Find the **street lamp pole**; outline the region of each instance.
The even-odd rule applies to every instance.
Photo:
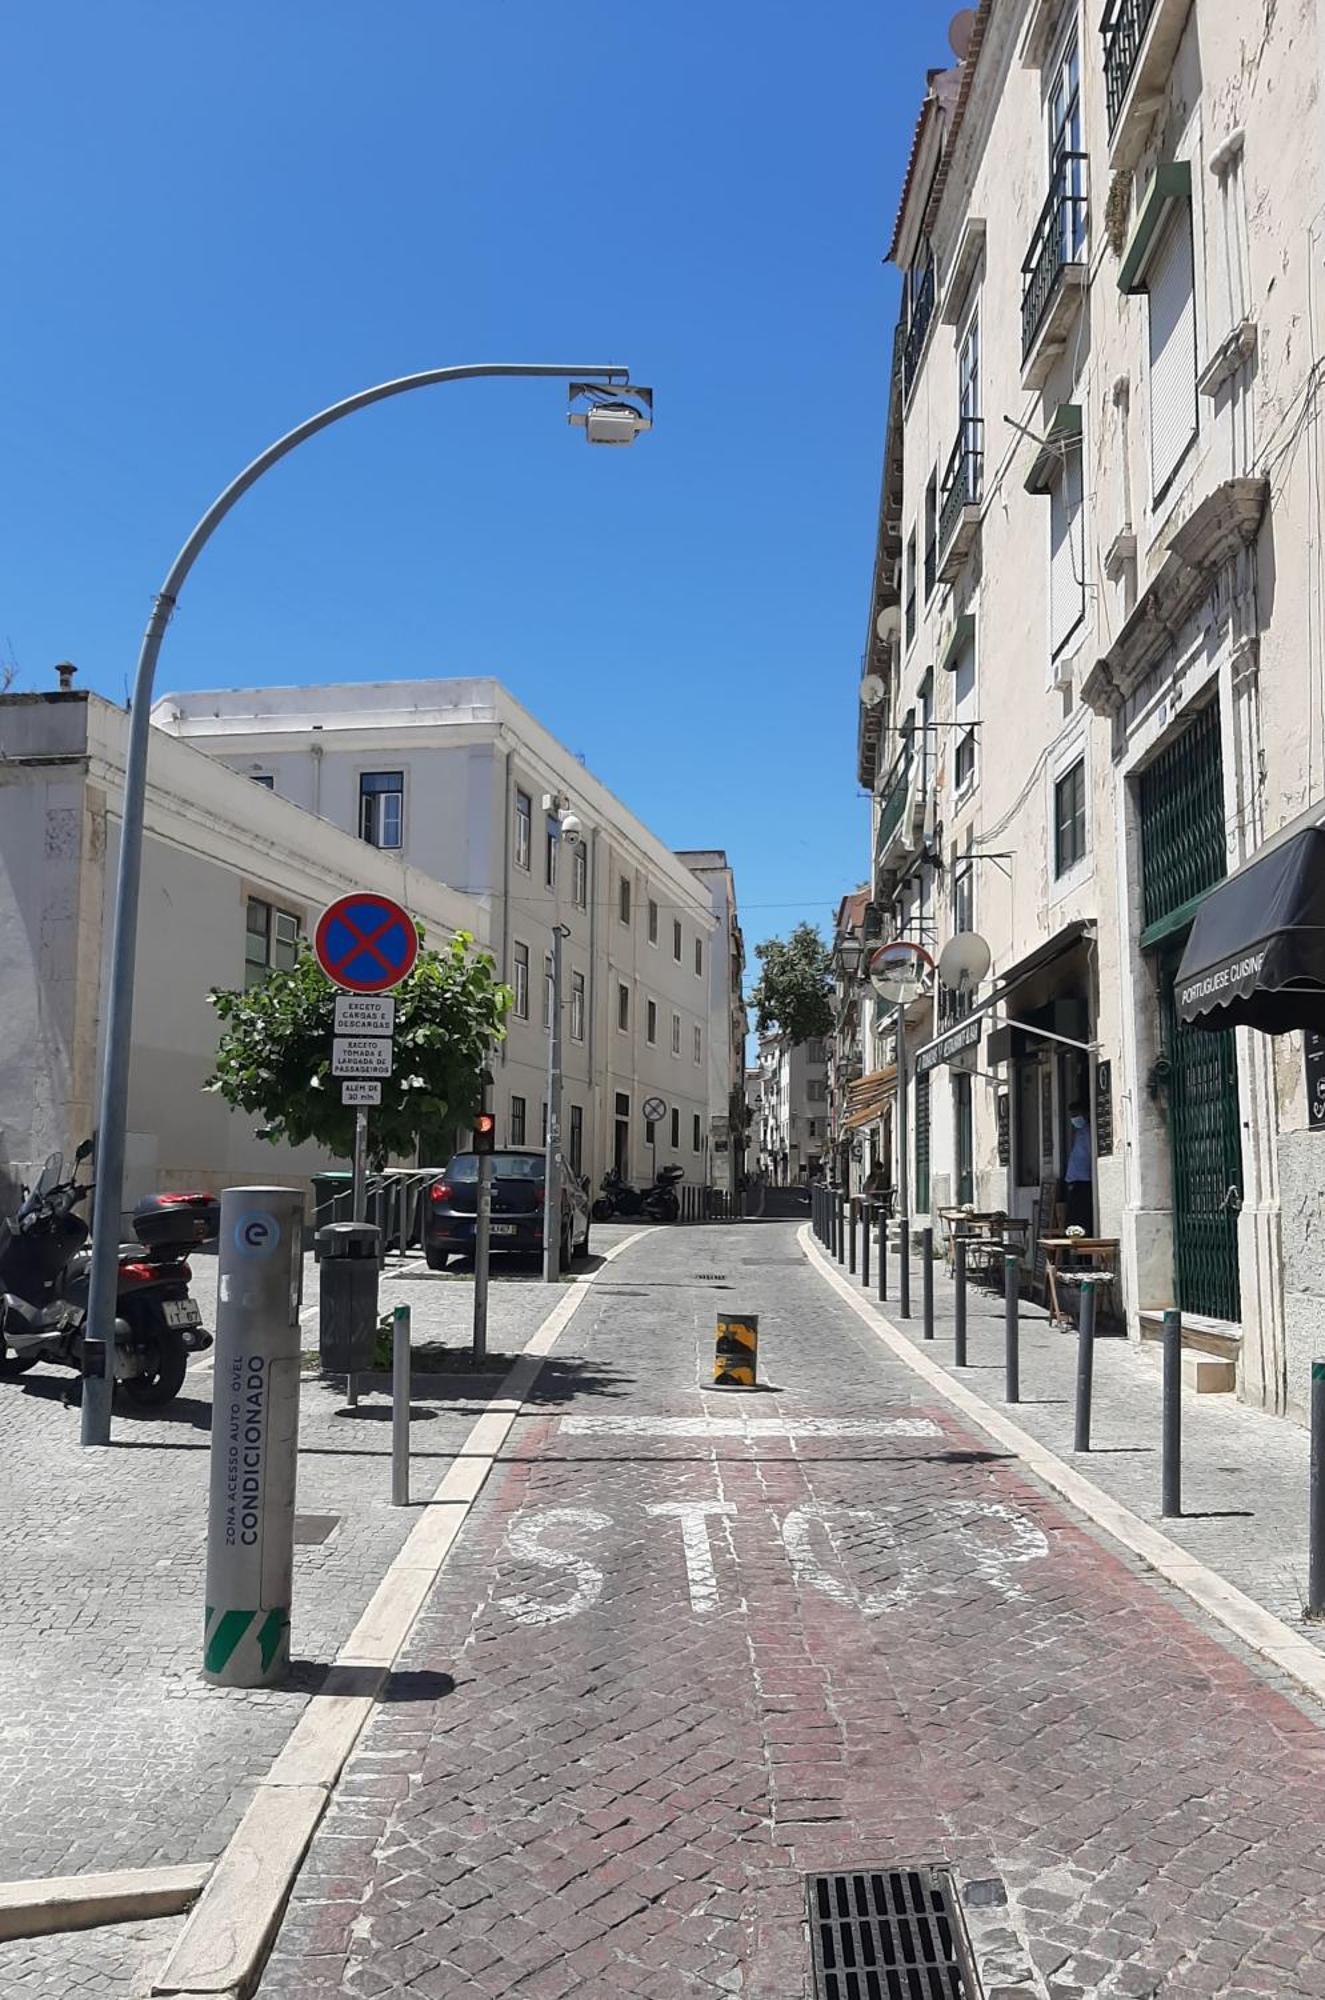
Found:
[[[204,514],[177,555],[154,602],[140,649],[131,710],[111,951],[106,987],[106,1019],[96,1151],[96,1189],[83,1379],[81,1442],[85,1445],[109,1444],[114,1380],[114,1335],[140,884],[151,704],[159,653],[180,592],[199,554],[228,513],[265,472],[312,436],[362,408],[417,388],[476,377],[548,377],[629,395],[629,370],[623,367],[572,367],[555,364],[481,363],[423,371],[371,387],[322,410],[277,440],[244,468]],[[591,441],[624,442],[624,435],[596,437],[590,429]]]

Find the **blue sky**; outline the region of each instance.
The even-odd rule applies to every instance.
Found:
[[[882,261],[926,66],[945,59],[948,7],[840,0],[818,15],[780,0],[556,7],[527,0],[84,0],[41,0],[7,22],[4,479],[0,494],[0,640],[26,688],[50,685],[53,662],[74,659],[83,684],[123,701],[152,593],[194,518],[255,450],[316,408],[369,383],[422,367],[484,358],[627,364],[658,392],[657,431],[629,452],[590,451],[565,425],[561,385],[468,384],[424,392],[354,418],[298,452],[245,500],[196,568],[165,646],[159,687],[495,673],[671,844],[728,848],[751,944],[808,914],[822,922],[865,865],[866,815],[854,781],[854,694],[865,624],[896,281]]]

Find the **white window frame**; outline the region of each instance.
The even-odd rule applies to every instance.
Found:
[[[514,865],[527,873],[531,872],[532,820],[532,796],[517,786],[514,793],[513,812],[515,824],[514,841]]]
[[[692,1059],[695,1065],[702,1066],[703,1060],[703,1032],[701,1026],[695,1025],[693,1029],[692,1042]]]
[[[1049,501],[1048,554],[1049,680],[1053,683],[1055,662],[1073,649],[1086,618],[1084,450],[1084,433],[1065,439],[1065,448],[1046,493]],[[1055,536],[1058,522],[1065,523],[1064,562],[1070,562],[1073,584],[1080,586],[1071,599],[1076,613],[1061,629],[1056,625],[1055,560]],[[1072,483],[1075,479],[1076,515],[1071,512]]]
[[[632,920],[633,902],[631,881],[627,875],[623,874],[618,878],[618,920],[625,927],[630,927]]]
[[[583,1042],[585,1038],[586,981],[584,973],[574,969],[571,974],[570,1019],[570,1038],[576,1042]]]
[[[681,1054],[681,1036],[682,1024],[681,1015],[674,1010],[671,1019],[671,1053],[673,1057],[679,1058]]]
[[[516,1018],[528,1021],[529,1017],[529,987],[530,957],[528,945],[521,940],[512,940],[512,986],[514,998],[512,1011]]]
[[[656,1045],[657,1041],[658,1010],[656,1000],[650,997],[646,1002],[646,1042],[650,1045]]]
[[[587,907],[588,862],[587,851],[584,842],[578,842],[574,849],[572,899],[575,907],[582,909]]]
[[[1174,487],[1200,434],[1199,339],[1195,264],[1196,220],[1193,201],[1175,201],[1169,215],[1162,220],[1146,264],[1146,320],[1147,461],[1152,514],[1158,512]],[[1174,320],[1173,329],[1163,351],[1168,365],[1163,377],[1165,384],[1181,384],[1184,397],[1190,392],[1190,422],[1170,461],[1162,470],[1156,460],[1154,318],[1150,277],[1179,230],[1185,233],[1188,256],[1187,268],[1188,284],[1186,311]],[[1183,332],[1183,319],[1190,319],[1190,341]]]
[[[647,907],[647,933],[648,943],[656,948],[659,942],[659,905],[655,899],[649,897]]]
[[[628,983],[619,979],[617,983],[617,996],[616,1015],[617,1029],[619,1033],[628,1034],[630,1030],[630,988]]]
[[[1081,719],[1076,719],[1053,750],[1046,767],[1044,816],[1046,844],[1045,855],[1048,905],[1053,906],[1073,894],[1093,877],[1095,861],[1092,820],[1092,770],[1090,733]],[[1084,851],[1082,857],[1061,875],[1056,875],[1056,792],[1058,784],[1079,760],[1083,764]]]
[[[398,853],[403,850],[406,818],[406,772],[403,768],[391,769],[364,766],[358,771],[359,835],[364,842],[383,852]],[[389,842],[380,838],[382,802],[387,799],[398,801],[397,839]],[[398,776],[399,787],[389,790],[364,792],[365,780]],[[372,832],[365,829],[366,818],[372,821]],[[371,806],[372,810],[367,814],[365,809]]]

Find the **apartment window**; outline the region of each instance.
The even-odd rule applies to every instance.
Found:
[[[619,919],[622,924],[629,925],[631,920],[631,885],[628,878],[622,877],[619,881]]]
[[[974,887],[975,873],[973,863],[968,857],[955,862],[952,873],[952,897],[953,927],[955,932],[966,933],[974,930]]]
[[[526,1142],[526,1099],[522,1096],[512,1096],[510,1105],[509,1142],[513,1147],[523,1147]]]
[[[1084,761],[1081,757],[1054,784],[1054,851],[1055,875],[1059,878],[1084,857],[1086,849]]]
[[[924,591],[927,604],[934,591],[937,579],[938,474],[936,469],[931,474],[926,487],[924,509]]]
[[[275,907],[260,899],[249,898],[246,905],[245,988],[250,989],[259,984],[272,969],[291,970],[296,963],[300,930],[300,919],[296,914]]]
[[[251,773],[250,777],[252,782],[261,787],[270,791],[274,791],[275,787],[274,774]]]
[[[976,730],[972,727],[967,729],[959,736],[955,752],[954,767],[955,788],[958,794],[974,782],[976,755]]]
[[[680,963],[682,959],[682,926],[679,920],[673,920],[673,954],[675,962]]]
[[[823,1063],[826,1059],[826,1047],[824,1039],[819,1037],[811,1037],[806,1044],[806,1060],[811,1063]]]
[[[629,1031],[630,998],[629,987],[623,982],[619,982],[617,992],[617,1017],[619,1031]]]
[[[692,1119],[692,1149],[697,1155],[701,1150],[701,1115],[695,1112]]]
[[[531,849],[532,805],[530,795],[518,789],[515,794],[515,865],[528,872],[530,867]]]
[[[806,1094],[809,1102],[827,1102],[827,1082],[825,1078],[809,1078],[806,1083]]]
[[[398,849],[402,846],[403,828],[403,773],[399,771],[361,773],[359,788],[360,812],[360,835],[363,840],[379,849]]]
[[[650,944],[657,945],[659,938],[659,906],[655,899],[650,899],[648,903],[648,940]]]
[[[543,988],[542,1019],[542,1026],[546,1029],[550,1027],[552,1015],[553,981],[552,961],[550,953],[545,955],[545,964]]]
[[[1152,489],[1157,503],[1171,483],[1197,431],[1198,421],[1193,246],[1190,205],[1177,200],[1146,270],[1145,286],[1148,301],[1149,395]]]
[[[694,969],[696,976],[703,977],[703,941],[701,937],[697,937],[695,941],[694,962]]]
[[[545,834],[545,885],[549,888],[555,888],[557,877],[557,859],[558,841],[549,827]]]
[[[573,900],[576,907],[583,909],[587,904],[587,854],[585,846],[581,843],[576,845],[574,852],[573,873]]]
[[[572,1040],[582,1042],[585,1037],[585,1004],[586,990],[584,973],[574,971],[571,976],[570,1021],[570,1034]]]
[[[572,1103],[569,1112],[568,1156],[571,1169],[578,1176],[583,1176],[583,1107]]]
[[[696,1025],[693,1030],[693,1061],[697,1064],[701,1064],[703,1059],[702,1028]]]
[[[915,639],[917,623],[916,597],[917,593],[917,536],[914,528],[907,538],[905,568],[905,642],[908,647]]]
[[[529,1019],[529,948],[527,944],[516,942],[513,947],[513,980],[514,1002],[513,1011],[518,1018]]]
[[[671,1052],[673,1056],[679,1057],[681,1053],[681,1030],[682,1026],[680,1014],[673,1012],[671,1022]]]
[[[1079,436],[1065,444],[1061,466],[1050,486],[1050,587],[1051,653],[1056,659],[1085,617],[1084,549],[1081,442]]]
[[[657,1038],[657,1004],[652,998],[647,1001],[646,1020],[646,1039],[649,1044],[656,1044]]]
[[[671,1112],[670,1143],[673,1149],[679,1149],[680,1143],[680,1114],[678,1108],[673,1108]]]

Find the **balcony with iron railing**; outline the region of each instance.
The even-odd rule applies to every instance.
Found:
[[[983,476],[983,419],[969,416],[962,418],[940,489],[938,533],[938,577],[949,583],[958,575],[978,535]]]
[[[1065,345],[1080,302],[1080,293],[1085,281],[1088,210],[1086,188],[1087,157],[1081,152],[1062,153],[1054,169],[1050,191],[1038,218],[1022,268],[1022,377],[1025,388],[1040,388]]]
[[[1136,166],[1164,92],[1190,8],[1190,0],[1109,0],[1100,24],[1109,138],[1109,165],[1111,173]]]
[[[902,347],[902,383],[904,399],[909,397],[918,371],[934,312],[936,288],[934,265],[930,263],[913,294],[910,318]]]

